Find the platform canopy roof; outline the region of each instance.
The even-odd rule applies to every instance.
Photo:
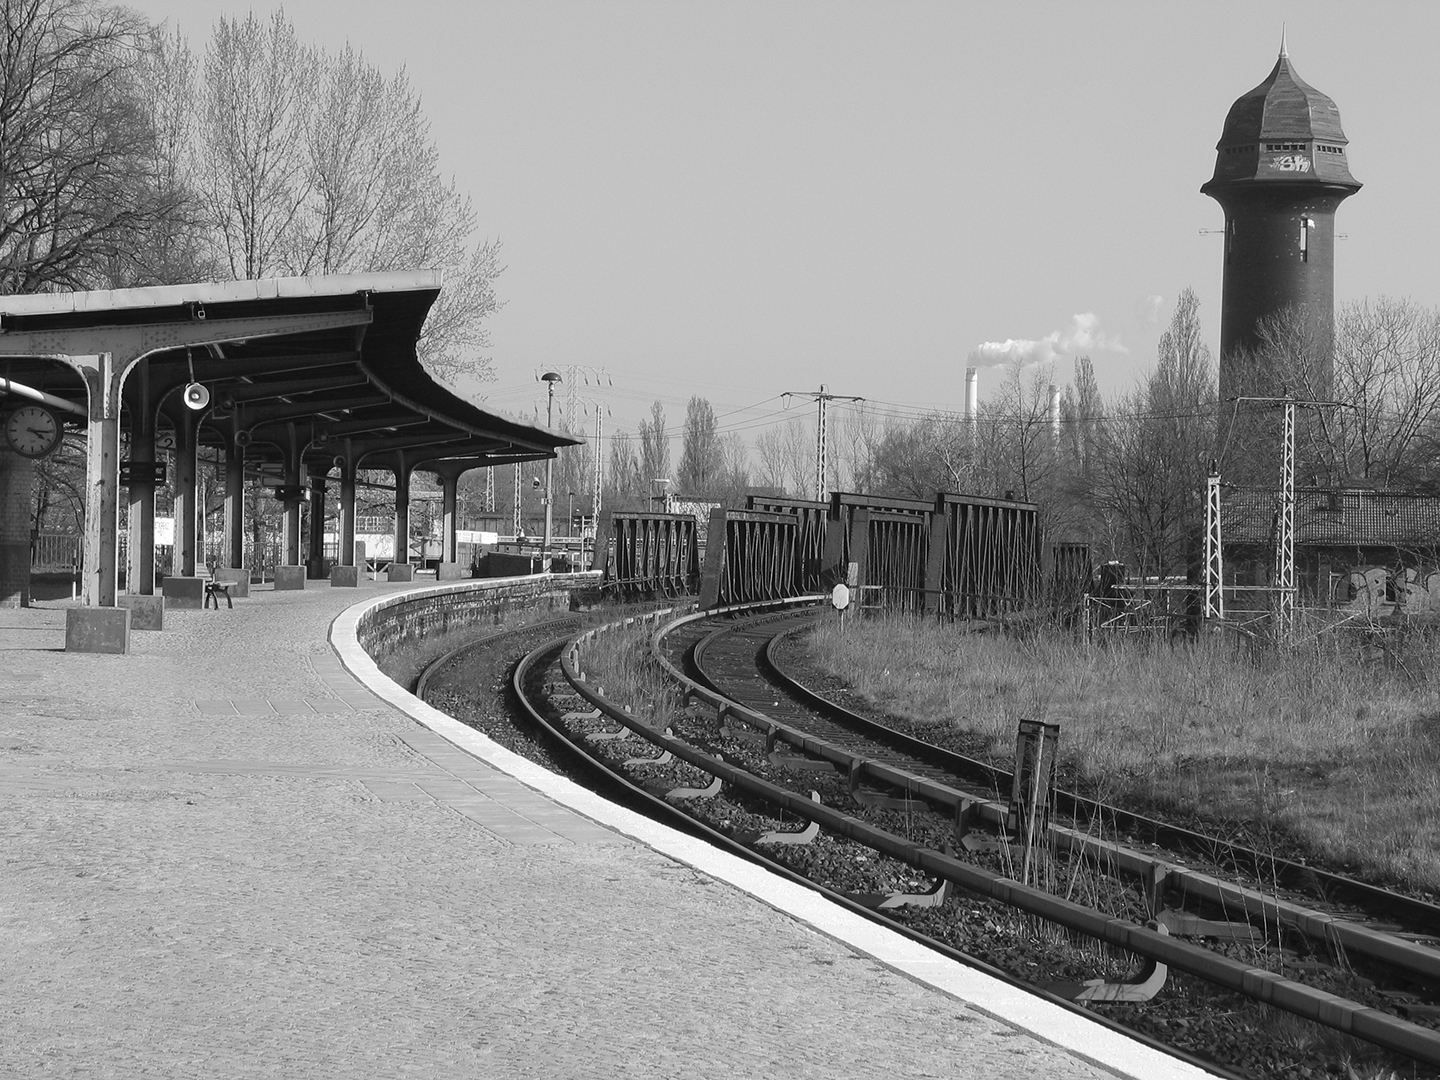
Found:
[[[198,412],[200,445],[245,447],[246,463],[270,472],[293,449],[314,472],[327,472],[337,457],[347,456],[357,468],[470,467],[541,459],[582,440],[503,417],[462,399],[428,375],[416,356],[416,341],[443,284],[438,270],[191,284],[150,288],[0,297],[0,403],[32,390],[52,400],[65,420],[84,424],[92,407],[82,366],[56,361],[63,357],[115,353],[117,364],[142,355],[124,379],[121,419],[132,435],[153,425],[159,436],[185,418],[184,389],[193,380],[209,390],[209,406]]]

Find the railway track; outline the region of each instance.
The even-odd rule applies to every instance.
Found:
[[[605,629],[547,641],[518,663],[512,681],[520,706],[550,744],[594,772],[590,782],[629,803],[814,884],[830,879],[832,896],[955,953],[946,939],[970,945],[961,956],[973,964],[976,943],[944,931],[944,921],[993,920],[1000,905],[1105,944],[1083,946],[1041,931],[1039,946],[1071,959],[1022,981],[1090,1002],[1171,1049],[1199,1048],[1208,1059],[1253,1060],[1166,1032],[1161,1016],[1149,1023],[1143,999],[1165,981],[1192,977],[1326,1024],[1431,1067],[1440,1065],[1440,1034],[1429,1022],[1440,977],[1440,951],[1426,946],[1440,926],[1440,913],[1431,905],[1292,862],[1267,868],[1282,890],[1266,893],[1252,885],[1267,857],[1224,844],[1228,866],[1248,866],[1249,873],[1226,878],[1214,864],[1215,839],[1061,793],[1048,845],[1049,867],[1063,876],[1080,866],[1102,881],[1101,910],[1017,881],[1009,844],[999,835],[1009,774],[826,702],[779,669],[776,645],[814,615],[784,612],[760,619],[671,618],[650,635],[653,654],[690,704],[665,728],[618,706],[584,678],[584,651]],[[1286,976],[1256,964],[1255,955],[1270,948],[1290,959]],[[869,860],[868,873],[834,872],[834,864]],[[1323,989],[1315,983],[1362,990],[1360,1002]],[[825,830],[813,846],[792,843],[818,828]],[[1124,970],[1137,956],[1146,969],[1126,979]],[[1181,938],[1196,934],[1216,939],[1209,948]],[[1250,1075],[1277,1074],[1251,1063]]]

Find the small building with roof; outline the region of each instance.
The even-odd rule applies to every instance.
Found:
[[[1371,615],[1440,613],[1440,497],[1416,492],[1352,488],[1301,488],[1296,491],[1294,547],[1298,607],[1347,608]],[[1224,544],[1225,586],[1273,586],[1278,526],[1278,500],[1274,491],[1242,488],[1226,490],[1221,502],[1221,528]],[[1263,607],[1268,601],[1261,592],[1253,604]],[[1227,606],[1238,599],[1227,596]]]

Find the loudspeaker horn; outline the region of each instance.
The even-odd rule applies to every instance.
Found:
[[[210,402],[210,393],[204,385],[196,382],[192,382],[187,384],[184,390],[184,402],[187,407],[197,411],[205,408]]]

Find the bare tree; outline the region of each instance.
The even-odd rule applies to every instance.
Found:
[[[815,434],[814,424],[798,418],[781,425],[767,429],[757,438],[756,449],[759,461],[762,486],[782,491],[794,497],[811,497],[813,493]]]
[[[664,409],[660,401],[652,402],[650,418],[641,421],[638,429],[640,478],[642,489],[657,479],[670,479],[670,449]]]
[[[319,57],[314,49],[300,44],[282,10],[277,10],[266,25],[251,12],[243,21],[224,16],[216,23],[204,60],[202,142],[196,149],[205,208],[220,255],[234,278],[251,279],[288,273],[295,264],[297,220],[309,195],[312,176],[304,142],[311,125]]]
[[[264,24],[254,16],[219,20],[206,52],[202,122],[192,155],[201,184],[206,219],[221,263],[237,278],[443,268],[447,281],[417,344],[421,360],[439,378],[493,378],[485,320],[500,307],[493,283],[501,272],[498,241],[470,242],[476,223],[470,200],[441,175],[438,153],[420,102],[403,71],[388,79],[349,46],[334,56],[300,43],[282,10]]]
[[[606,489],[604,499],[608,505],[626,507],[641,497],[644,487],[641,478],[640,466],[634,443],[626,431],[618,431],[611,436],[609,466],[606,476]]]
[[[692,396],[688,403],[682,434],[682,451],[677,473],[677,484],[680,491],[691,497],[703,497],[710,494],[721,478],[724,457],[713,408],[707,400],[698,396]]]
[[[1141,575],[1174,574],[1189,570],[1195,537],[1200,536],[1204,480],[1214,448],[1216,395],[1213,362],[1201,335],[1197,297],[1188,289],[1181,295],[1169,327],[1159,343],[1157,366],[1144,384],[1114,403],[1109,420],[1100,429],[1096,461],[1089,474],[1089,495],[1095,508],[1120,523],[1126,549],[1116,553],[1135,561]]]
[[[153,132],[143,95],[141,66],[148,27],[133,12],[83,0],[10,0],[0,7],[0,291],[11,293],[56,288],[87,289],[128,274],[137,237],[169,215],[175,205],[155,177]]]

